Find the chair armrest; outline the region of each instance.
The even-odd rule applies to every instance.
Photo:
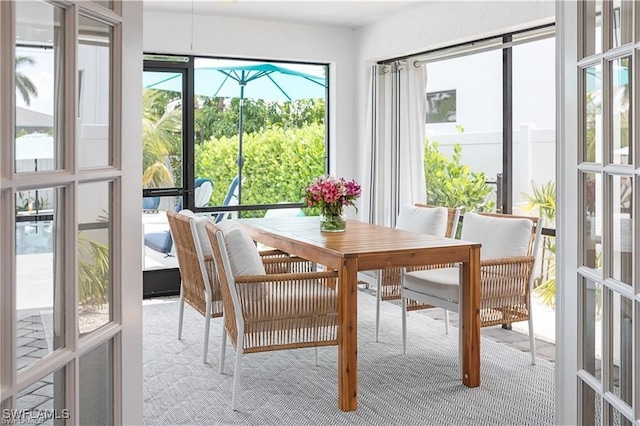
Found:
[[[495,298],[512,301],[508,303],[516,303],[510,298],[528,296],[530,287],[530,279],[535,260],[535,256],[522,256],[481,261],[481,299],[485,305],[487,303],[495,304]],[[488,302],[491,298],[492,302]]]
[[[482,274],[512,275],[516,272],[521,272],[525,271],[529,273],[535,262],[535,256],[520,256],[518,257],[500,258],[496,259],[482,260],[480,265]]]
[[[275,274],[298,273],[313,272],[317,269],[315,263],[279,250],[268,250],[260,252],[260,255],[267,274]]]
[[[337,271],[328,271],[326,272],[291,273],[281,274],[251,275],[239,276],[234,277],[235,283],[240,285],[250,283],[271,283],[304,281],[315,280],[315,281],[320,280],[327,281],[331,279],[337,279],[338,275]]]
[[[422,270],[427,270],[445,268],[455,267],[459,264],[457,263],[449,263],[445,264],[440,264],[424,265],[409,267],[406,268],[406,272],[410,272]]]
[[[290,254],[280,250],[276,249],[270,249],[266,250],[263,250],[259,251],[260,256],[263,257],[269,258],[270,257],[284,257],[291,256]]]
[[[244,276],[235,277],[237,295],[242,306],[242,313],[245,321],[251,321],[258,320],[265,315],[270,316],[295,318],[299,316],[314,316],[337,312],[337,293],[334,289],[338,275],[336,271],[293,274],[275,274]]]

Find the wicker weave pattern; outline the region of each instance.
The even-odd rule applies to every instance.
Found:
[[[218,280],[214,278],[205,284],[199,261],[193,236],[189,217],[172,211],[167,211],[167,215],[172,237],[175,243],[176,251],[181,278],[182,299],[204,316],[219,317],[223,316],[222,307],[222,300]],[[206,295],[205,285],[210,286],[212,295],[212,312],[206,313]],[[214,271],[215,267],[211,256],[209,259],[205,258],[205,266],[208,271]],[[207,272],[206,276],[215,278],[215,274]]]
[[[481,262],[481,307],[480,312],[481,326],[488,326],[528,320],[530,316],[529,292],[530,286],[529,281],[535,260],[534,256],[519,257],[487,260]]]
[[[337,272],[309,272],[281,273],[253,276],[231,277],[230,271],[226,270],[221,249],[217,241],[216,232],[221,232],[214,224],[207,224],[207,231],[212,245],[222,292],[225,313],[224,325],[230,340],[236,349],[240,341],[246,353],[319,346],[337,345],[337,297],[330,285],[336,286]],[[305,260],[277,253],[270,258],[276,260],[274,269],[287,269],[294,270],[299,267],[305,268],[311,266]],[[241,320],[245,330],[241,341],[238,335],[236,315],[242,315]],[[232,291],[237,295],[242,311],[238,313],[234,307]],[[272,262],[267,254],[265,266]],[[230,279],[234,281],[230,287]]]

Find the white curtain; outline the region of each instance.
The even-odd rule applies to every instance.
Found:
[[[423,158],[424,148],[426,108],[426,66],[416,64],[412,61],[401,61],[390,64],[372,66],[367,116],[367,159],[363,184],[363,213],[369,222],[389,226],[395,226],[398,209],[401,204],[426,203],[426,189]]]

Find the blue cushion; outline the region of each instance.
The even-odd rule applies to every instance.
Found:
[[[168,254],[171,250],[173,242],[172,239],[171,234],[169,230],[165,230],[156,232],[145,233],[144,238],[145,245],[156,251],[166,254]]]

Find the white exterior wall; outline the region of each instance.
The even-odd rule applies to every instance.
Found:
[[[531,124],[524,124],[514,129],[513,140],[513,156],[514,160],[513,171],[513,193],[514,211],[518,211],[518,204],[522,202],[522,193],[532,194],[532,182],[539,186],[550,181],[555,181],[555,127],[541,129]],[[440,151],[449,158],[453,153],[453,144],[460,144],[462,148],[461,162],[469,166],[472,172],[485,172],[487,180],[495,180],[496,174],[502,170],[502,131],[493,131],[489,132],[441,133],[430,139],[438,142]]]
[[[355,142],[357,135],[357,92],[358,74],[355,67],[356,46],[354,32],[343,28],[279,23],[269,21],[210,16],[198,13],[196,1],[194,18],[193,47],[191,49],[191,14],[180,14],[157,11],[144,13],[144,51],[151,53],[168,53],[253,59],[303,61],[330,64],[330,91],[329,96],[330,118],[330,150],[332,173],[350,179],[359,177],[357,171],[353,166],[353,159],[357,158],[358,146]]]

